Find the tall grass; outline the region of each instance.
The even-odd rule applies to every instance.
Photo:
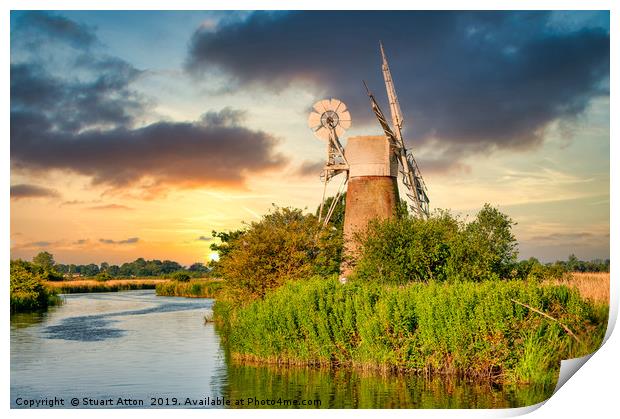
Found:
[[[51,281],[48,281],[44,284],[49,288],[54,290],[58,293],[66,294],[75,293],[108,292],[148,289],[155,289],[157,284],[167,281],[162,279],[124,279],[122,280],[110,280],[106,281],[88,280]]]
[[[235,307],[225,301],[217,301],[214,309],[217,323],[235,359],[301,365],[350,366],[366,370],[397,371],[415,371],[428,374],[437,373],[482,378],[509,383],[539,383],[550,385],[555,382],[560,360],[590,353],[599,346],[605,331],[606,311],[598,310],[590,303],[581,299],[577,292],[564,286],[541,286],[520,281],[501,281],[412,284],[401,286],[391,286],[356,283],[340,284],[334,277],[328,280],[317,278],[309,281],[290,283],[245,307]],[[560,325],[510,300],[519,301],[552,316],[577,334],[580,342],[570,337]]]
[[[176,296],[185,297],[208,298],[215,298],[222,287],[223,283],[220,281],[208,280],[204,280],[177,281],[168,281],[157,284],[156,290],[156,294],[160,296]]]
[[[561,279],[549,282],[549,283],[559,285],[565,285],[569,287],[577,289],[582,297],[590,300],[596,303],[608,305],[610,300],[610,272],[575,272],[573,273],[567,274]]]

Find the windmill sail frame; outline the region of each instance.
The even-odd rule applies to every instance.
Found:
[[[380,41],[380,48],[382,59],[382,70],[386,88],[390,110],[393,128],[389,124],[374,96],[370,91],[364,81],[364,85],[371,102],[372,109],[386,135],[391,141],[401,166],[400,171],[403,183],[406,189],[406,193],[410,201],[410,207],[415,217],[427,218],[430,214],[427,188],[418,165],[412,153],[406,149],[402,135],[402,128],[404,120],[385,53],[382,43]]]

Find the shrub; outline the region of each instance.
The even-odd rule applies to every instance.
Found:
[[[505,214],[485,203],[482,210],[478,212],[475,220],[465,225],[456,241],[452,243],[449,260],[446,268],[448,275],[455,279],[479,281],[479,280],[508,278],[516,261],[517,255],[517,242],[512,232],[512,227],[515,223]]]
[[[191,277],[188,273],[181,271],[177,271],[179,272],[175,272],[172,276],[172,279],[181,282],[188,282],[191,278]]]
[[[39,274],[40,269],[29,262],[18,260],[12,260],[10,264],[10,306],[11,312],[44,310],[50,305],[59,304],[60,300],[54,291],[45,287]]]
[[[100,272],[95,276],[95,280],[102,282],[108,281],[108,280],[112,279],[112,277],[109,273],[105,272]]]
[[[224,243],[213,247],[220,252],[220,260],[214,264],[215,275],[225,279],[225,290],[227,298],[237,301],[245,301],[263,297],[268,290],[278,287],[288,279],[306,278],[314,274],[330,274],[339,270],[342,241],[341,233],[334,228],[320,228],[316,215],[304,214],[299,209],[277,208],[265,216],[259,221],[250,223],[244,231],[231,233],[227,236],[215,233]]]
[[[437,210],[429,219],[420,219],[405,217],[371,222],[366,232],[357,237],[361,244],[360,252],[353,277],[364,280],[388,283],[405,283],[411,281],[424,282],[428,281],[461,280],[477,281],[502,278],[510,278],[516,261],[516,240],[511,230],[513,223],[509,217],[486,204],[471,223],[464,223],[453,216],[447,211]]]
[[[405,217],[372,222],[365,235],[357,236],[361,243],[361,250],[354,276],[362,280],[390,283],[404,283],[409,281],[446,280],[446,264],[450,256],[450,249],[459,232],[459,222],[446,211],[436,213],[427,220]]]

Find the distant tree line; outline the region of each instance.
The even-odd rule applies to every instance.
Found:
[[[66,264],[56,263],[52,254],[45,251],[36,255],[32,260],[32,264],[38,267],[42,272],[46,272],[50,280],[57,280],[67,276],[95,277],[99,276],[108,278],[127,277],[168,277],[181,271],[191,277],[197,277],[204,276],[210,272],[210,268],[204,264],[198,262],[186,267],[174,261],[168,260],[146,260],[140,257],[132,262],[123,263],[120,266],[103,262],[99,265],[94,263],[88,264]]]
[[[557,261],[553,264],[563,267],[566,271],[573,272],[610,272],[610,259],[596,259],[588,261],[579,260],[574,254],[571,254],[567,261]]]

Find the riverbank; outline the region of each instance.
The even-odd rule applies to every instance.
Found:
[[[414,372],[428,374],[443,374],[508,383],[533,383],[549,386],[555,385],[561,359],[583,356],[597,349],[602,341],[607,323],[608,306],[583,300],[577,291],[566,286],[542,285],[520,281],[495,281],[451,283],[410,284],[403,286],[381,286],[364,283],[339,284],[336,279],[317,278],[309,281],[290,283],[243,308],[219,300],[214,307],[216,321],[234,360],[280,364],[326,366],[332,367],[345,366],[363,370],[387,372]]]
[[[158,283],[156,287],[156,294],[159,296],[174,296],[192,298],[216,298],[223,285],[222,280],[204,279],[194,279],[187,281],[176,281],[174,280]]]
[[[65,281],[46,281],[45,286],[61,294],[85,293],[98,292],[110,292],[136,290],[151,289],[155,289],[158,284],[169,281],[165,279],[134,278],[136,279],[115,279],[104,281],[100,281],[93,279],[67,280]]]

